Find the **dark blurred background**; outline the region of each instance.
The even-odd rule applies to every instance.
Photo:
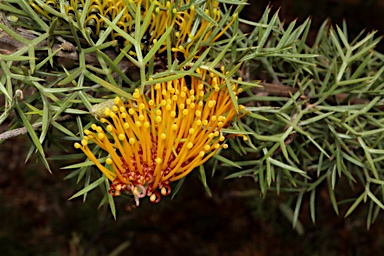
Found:
[[[288,24],[297,18],[299,25],[310,16],[312,20],[312,29],[309,40],[314,39],[316,32],[322,23],[328,18],[333,25],[342,25],[343,20],[347,20],[348,29],[351,40],[362,31],[371,32],[377,29],[377,37],[384,35],[384,0],[325,0],[321,1],[299,0],[275,0],[271,1],[261,0],[248,0],[251,6],[245,9],[242,14],[249,19],[254,21],[258,20],[268,4],[272,7],[272,14],[280,9],[280,18]],[[377,46],[380,51],[384,51],[384,41]]]
[[[122,197],[116,200],[118,212],[117,220],[114,220],[107,207],[98,208],[101,197],[101,191],[95,191],[88,196],[84,204],[81,197],[68,202],[68,198],[81,188],[83,183],[76,184],[74,179],[62,180],[69,173],[58,168],[72,163],[52,162],[53,175],[49,174],[33,155],[26,165],[24,161],[29,149],[27,136],[21,136],[4,142],[0,146],[0,255],[107,255],[111,256],[120,255],[276,255],[381,255],[384,249],[383,218],[382,213],[368,232],[365,223],[366,207],[359,207],[351,217],[344,219],[345,210],[338,217],[334,212],[325,189],[318,192],[317,213],[317,223],[313,224],[310,219],[308,198],[304,198],[299,228],[292,229],[292,225],[286,216],[288,207],[293,208],[295,201],[290,201],[287,195],[278,196],[270,192],[265,199],[261,198],[254,181],[248,178],[233,180],[223,180],[230,170],[221,168],[214,178],[208,177],[208,183],[212,192],[212,197],[208,196],[196,175],[190,175],[174,199],[164,198],[158,205],[152,205],[146,199],[138,209],[130,209],[132,204]],[[346,18],[351,37],[355,36],[362,30],[379,30],[378,36],[383,34],[384,14],[384,1],[361,0],[329,1],[286,1],[271,1],[273,13],[281,6],[280,17],[288,23],[298,17],[298,25],[310,15],[313,20],[313,37],[322,22],[329,16],[333,24],[340,24]],[[268,5],[269,1],[251,1],[252,5],[247,7],[242,15],[250,19],[257,21]],[[48,145],[47,156],[53,156],[65,153],[53,145]],[[0,132],[7,129],[5,122],[0,128]],[[64,147],[71,148],[73,145],[62,142]],[[379,47],[383,51],[383,42]]]

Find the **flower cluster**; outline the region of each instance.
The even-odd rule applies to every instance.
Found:
[[[230,94],[237,100],[237,96],[241,91],[237,84],[229,84],[215,73],[210,73],[202,69],[198,69],[195,76],[188,76],[178,79],[154,85],[142,95],[137,88],[133,95],[135,100],[128,100],[125,104],[119,97],[115,98],[113,107],[104,109],[104,117],[99,121],[105,125],[99,126],[93,123],[92,130],[84,130],[85,135],[81,143],[75,143],[75,147],[81,149],[95,164],[112,183],[110,193],[117,196],[124,192],[133,193],[137,204],[142,197],[149,196],[151,202],[158,202],[162,195],[167,196],[171,191],[169,183],[180,179],[187,175],[196,167],[204,163],[210,158],[221,148],[227,148],[221,129],[229,125],[237,113]],[[91,141],[108,153],[106,165],[102,165],[88,147]],[[239,111],[244,108],[240,104]]]
[[[181,52],[187,59],[191,47],[201,39],[201,44],[207,44],[212,43],[218,39],[230,26],[236,18],[236,14],[232,15],[232,20],[215,35],[211,36],[213,29],[216,25],[212,21],[219,23],[221,18],[221,14],[218,1],[207,1],[203,10],[211,21],[205,19],[198,15],[196,8],[202,8],[203,5],[196,6],[188,0],[172,0],[168,1],[162,0],[149,0],[145,1],[139,0],[90,0],[90,4],[87,10],[84,25],[91,35],[96,38],[104,32],[107,26],[101,16],[113,21],[119,13],[124,12],[116,25],[128,34],[134,35],[135,27],[135,15],[138,6],[141,13],[141,18],[149,17],[149,21],[146,28],[140,28],[146,31],[142,39],[145,46],[150,48],[153,43],[164,34],[167,28],[173,26],[173,30],[171,34],[172,51],[176,53]],[[85,6],[85,0],[68,0],[64,6],[66,15],[71,16],[75,19],[81,17],[74,17],[76,8],[80,16],[83,11]],[[30,4],[35,10],[50,20],[51,18],[50,14],[35,2],[31,0]],[[45,0],[45,4],[59,11],[60,7],[56,0]],[[112,31],[112,40],[121,37],[116,31]],[[160,53],[166,50],[165,42],[158,52]]]

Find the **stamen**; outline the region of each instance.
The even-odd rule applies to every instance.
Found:
[[[221,144],[226,140],[221,131],[237,114],[226,85],[221,87],[219,93],[215,93],[212,83],[223,84],[224,80],[213,73],[209,75],[205,69],[198,69],[201,79],[192,76],[188,79],[182,78],[154,85],[146,95],[140,94],[135,90],[135,100],[128,100],[125,104],[119,97],[114,100],[115,106],[104,110],[105,116],[99,120],[106,124],[105,129],[108,133],[108,137],[102,127],[92,123],[91,127],[95,132],[88,130],[83,131],[86,135],[80,143],[75,143],[75,148],[81,149],[86,155],[112,182],[111,193],[116,196],[124,192],[132,194],[137,202],[145,195],[149,197],[151,202],[158,202],[162,195],[167,196],[171,190],[168,184],[185,176],[212,157],[220,148],[227,149],[228,144]],[[112,172],[99,163],[88,146],[92,141],[109,155],[105,163],[113,168]],[[192,95],[201,93],[208,95],[206,99],[195,103]],[[237,84],[233,84],[233,94],[238,95]],[[210,85],[204,87],[204,82]]]

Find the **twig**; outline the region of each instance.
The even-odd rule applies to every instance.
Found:
[[[271,83],[267,83],[263,82],[259,84],[263,86],[261,87],[253,87],[252,92],[256,94],[261,93],[265,93],[271,96],[274,96],[289,97],[294,94],[300,89],[298,88],[292,87],[290,86],[282,85]],[[341,93],[331,96],[327,97],[326,100],[327,102],[332,103],[342,102],[350,96],[350,94],[346,93]],[[353,105],[364,104],[368,104],[371,102],[368,100],[355,97],[351,97],[348,101],[349,103]],[[312,98],[308,93],[307,91],[304,91],[304,94],[300,96],[302,97],[300,98],[305,99]],[[379,108],[384,107],[384,106],[379,106],[381,107]]]
[[[0,141],[4,140],[21,135],[28,133],[26,127],[22,127],[13,130],[7,131],[3,133],[0,134]],[[56,119],[55,121],[58,122],[60,122],[68,119],[73,116],[69,114],[68,114],[66,115],[65,115]],[[32,127],[35,131],[36,130],[42,126],[42,122],[38,122],[40,123],[33,124]]]

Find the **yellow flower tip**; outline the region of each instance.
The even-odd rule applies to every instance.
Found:
[[[155,122],[160,123],[162,121],[162,117],[160,116],[156,116],[155,118]]]
[[[176,14],[177,13],[177,9],[175,8],[173,8],[172,12],[174,13],[172,14]]]
[[[225,71],[225,67],[223,66],[221,66],[220,69],[224,74]]]
[[[103,132],[102,128],[98,126],[97,128],[96,126],[96,132],[99,133]]]
[[[88,141],[85,139],[84,138],[81,142],[81,143],[83,146],[87,146],[88,145]]]
[[[166,139],[166,134],[164,133],[162,133],[160,137],[163,141],[164,140]]]
[[[103,140],[105,136],[105,134],[103,133],[98,133],[97,135],[100,140]]]
[[[92,124],[91,127],[92,129],[96,131],[97,127],[97,125],[96,124]]]
[[[135,110],[132,108],[129,108],[128,112],[131,116],[132,115],[135,113]]]
[[[190,6],[190,10],[193,11],[195,10],[195,6],[193,4]]]
[[[108,132],[112,132],[113,131],[113,127],[110,125],[109,124],[106,128],[106,129]]]
[[[84,130],[84,134],[89,135],[91,134],[91,131],[88,130]]]
[[[115,97],[114,102],[115,105],[119,105],[119,104],[121,101],[120,97]]]
[[[190,149],[193,147],[193,143],[190,142],[187,144],[187,148]]]
[[[80,143],[76,143],[78,142],[74,143],[74,147],[77,149],[81,148],[82,146],[81,147]]]
[[[219,141],[221,141],[221,142],[225,140],[225,137],[224,136],[220,136]]]
[[[106,164],[109,165],[111,165],[113,162],[111,158],[107,158],[106,160]]]
[[[244,135],[243,137],[243,141],[248,141],[248,137]]]
[[[109,115],[111,118],[115,118],[116,116],[116,114],[115,113],[111,111]]]
[[[204,157],[205,153],[204,151],[200,151],[199,153],[199,157],[202,157],[200,158]]]
[[[243,81],[243,78],[242,77],[238,77],[237,80],[239,81]]]
[[[162,163],[162,159],[160,158],[156,158],[155,161],[157,164],[161,164]]]
[[[155,44],[159,41],[157,39],[153,39],[153,44]]]
[[[180,38],[180,32],[176,32],[175,34],[176,38]]]
[[[188,112],[190,112],[186,109],[184,109],[182,113],[184,114],[182,115],[186,115],[184,116],[188,115]]]
[[[124,123],[123,126],[123,128],[126,130],[130,128],[128,127],[130,127],[128,123]]]
[[[104,116],[109,116],[111,112],[109,108],[106,108],[104,111]]]
[[[243,105],[239,105],[239,110],[244,110],[245,108],[245,106]]]
[[[172,125],[172,130],[175,131],[178,129],[178,126],[175,124]]]
[[[104,118],[100,118],[100,122],[103,123],[107,122],[108,121]],[[96,129],[97,128],[93,129],[96,130]]]
[[[204,148],[205,151],[209,151],[211,147],[209,146],[211,145],[205,145]]]
[[[160,12],[160,8],[158,7],[156,7],[155,10],[156,13],[159,13]]]
[[[144,122],[144,126],[145,128],[149,128],[150,126],[149,122],[145,121],[147,122]]]
[[[129,138],[129,144],[133,145],[134,143],[135,145],[135,139],[133,138]]]
[[[218,121],[217,126],[221,128],[222,126],[223,128],[223,122],[219,122]]]
[[[218,135],[220,134],[219,131],[215,131],[214,133],[214,137],[220,136]]]
[[[135,123],[136,127],[140,128],[142,124],[141,123],[140,121],[136,121]]]
[[[119,108],[115,105],[113,106],[112,107],[112,111],[114,112],[118,112],[119,110]]]
[[[134,93],[133,94],[133,98],[135,99],[139,99],[140,97],[140,93],[139,89],[135,89]]]
[[[151,106],[155,105],[154,104],[154,100],[149,100],[148,104]]]
[[[122,141],[125,139],[125,135],[123,134],[119,134],[118,137],[119,140]]]
[[[228,147],[228,144],[224,144],[221,146],[225,149],[229,148]]]
[[[236,11],[232,16],[233,19],[237,18],[238,14]]]

